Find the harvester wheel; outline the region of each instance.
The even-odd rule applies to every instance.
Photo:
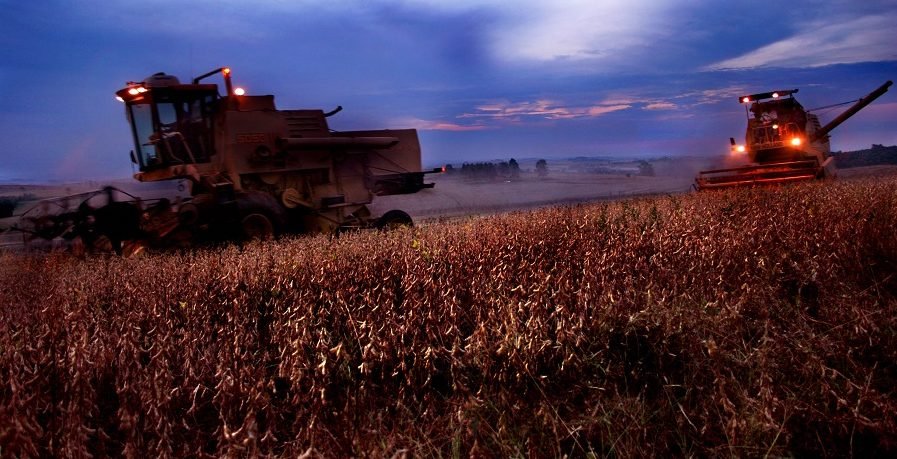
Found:
[[[270,219],[265,215],[261,213],[255,212],[247,215],[242,219],[241,224],[243,235],[246,240],[271,240],[274,236],[274,226]]]
[[[413,226],[413,221],[409,215],[405,212],[400,210],[390,210],[378,219],[376,224],[376,228],[384,230],[390,230],[399,228],[404,226],[409,227]]]
[[[115,244],[108,236],[104,235],[99,235],[93,239],[90,243],[90,250],[94,252],[102,253],[106,253],[117,252]]]
[[[125,258],[136,258],[142,256],[146,252],[147,246],[145,241],[136,240],[132,241],[127,241],[121,244],[120,255]]]
[[[193,244],[195,235],[190,229],[184,228],[174,229],[170,234],[165,236],[165,245],[171,247],[179,249],[189,249]]]
[[[57,231],[56,227],[57,227],[56,223],[50,216],[44,216],[33,219],[33,234],[46,239],[53,239],[56,235]]]

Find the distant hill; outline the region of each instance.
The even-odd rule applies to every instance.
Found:
[[[847,168],[878,165],[893,164],[897,164],[897,145],[893,146],[885,146],[877,144],[873,144],[871,148],[862,150],[846,152],[833,152],[832,155],[835,159],[835,163],[838,168]]]

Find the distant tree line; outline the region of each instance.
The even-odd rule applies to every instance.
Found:
[[[871,148],[862,150],[846,152],[833,152],[832,155],[835,159],[836,166],[840,168],[847,168],[877,165],[897,164],[897,146],[886,146],[878,144],[873,144]]]
[[[639,175],[644,176],[655,176],[654,168],[650,161],[642,160],[639,163]]]
[[[545,159],[539,159],[536,164],[535,168],[536,168],[537,175],[540,177],[546,177],[548,174],[548,170],[547,163]]]
[[[446,172],[453,173],[458,173],[466,178],[483,179],[487,180],[502,179],[518,179],[521,171],[519,164],[513,157],[509,161],[493,162],[485,162],[463,163],[460,169],[456,169],[451,167],[446,167]]]
[[[651,177],[655,176],[655,172],[653,164],[649,161],[645,160],[639,160],[637,163],[637,171],[629,167],[621,167],[618,165],[603,165],[589,168],[588,172],[596,174],[600,174],[617,175],[624,174],[628,177],[635,175],[638,176],[647,176]]]

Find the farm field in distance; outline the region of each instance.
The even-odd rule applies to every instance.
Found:
[[[637,161],[626,161],[615,159],[581,158],[577,160],[551,160],[548,177],[537,177],[533,170],[535,160],[520,160],[524,171],[517,180],[493,179],[489,180],[469,179],[459,174],[442,174],[428,175],[425,181],[435,183],[435,187],[414,194],[377,197],[370,207],[373,213],[379,215],[396,208],[407,211],[417,223],[480,214],[490,214],[558,204],[616,199],[641,195],[679,193],[690,190],[696,172],[711,165],[711,159],[696,157],[687,158],[651,160],[655,176],[638,176]],[[178,187],[178,181],[140,183],[130,179],[113,181],[47,185],[12,184],[0,185],[0,196],[17,196],[26,195],[31,199],[20,202],[15,211],[16,217],[0,219],[0,230],[16,225],[19,216],[37,204],[40,199],[62,196],[96,190],[109,184],[135,196],[147,199],[166,197],[172,200],[189,195],[189,191]],[[22,246],[23,236],[20,232],[0,232],[0,248]],[[33,242],[40,247],[43,241]]]
[[[892,456],[897,454],[897,179],[892,167],[844,171],[845,179],[780,187],[683,194],[675,179],[643,192],[675,194],[519,210],[518,190],[494,198],[495,204],[467,211],[463,185],[441,176],[436,185],[457,198],[440,211],[409,210],[424,226],[387,232],[364,231],[335,238],[319,236],[129,258],[0,252],[0,456],[118,455],[231,456],[508,456]],[[629,177],[637,183],[661,183],[660,170],[656,177]],[[533,206],[580,198],[552,195]]]

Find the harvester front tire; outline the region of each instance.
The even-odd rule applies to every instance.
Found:
[[[399,210],[390,210],[380,217],[377,221],[376,228],[382,230],[391,230],[403,227],[413,227],[413,220],[406,212]]]
[[[90,246],[91,251],[95,252],[104,253],[109,253],[114,251],[114,245],[112,241],[108,236],[104,235],[98,235],[91,241]]]
[[[249,241],[256,240],[265,241],[273,239],[275,235],[274,225],[270,219],[262,213],[255,212],[247,215],[241,220],[241,225],[244,238]]]

